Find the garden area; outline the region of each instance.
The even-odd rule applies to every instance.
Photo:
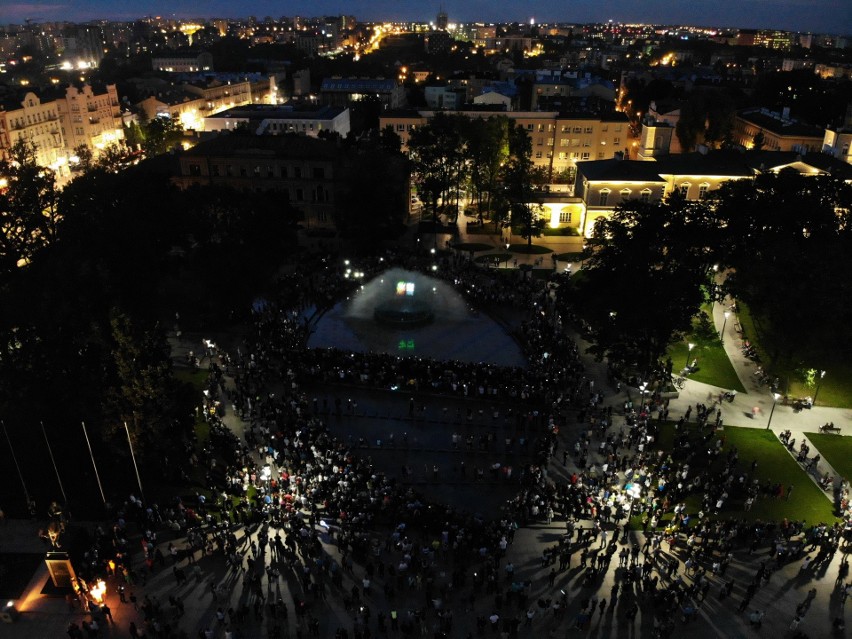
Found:
[[[818,452],[834,469],[841,477],[849,479],[852,478],[852,437],[832,434],[804,433],[810,441],[817,449],[814,453]]]
[[[738,453],[738,469],[761,483],[782,483],[785,495],[789,486],[795,487],[790,499],[767,497],[758,497],[749,511],[744,511],[744,496],[733,493],[718,514],[712,514],[712,518],[744,518],[749,520],[779,521],[785,518],[815,524],[821,522],[830,523],[836,521],[831,500],[807,475],[772,432],[761,429],[742,427],[727,427],[712,434],[710,440],[706,439],[707,429],[701,430],[691,423],[680,435],[676,434],[674,423],[659,424],[657,440],[651,445],[670,454],[676,461],[683,461],[690,450],[695,452],[690,464],[693,472],[703,470],[710,463],[710,474],[720,476],[728,453],[734,446]],[[693,493],[683,500],[690,514],[696,514],[702,507],[701,494]],[[718,436],[724,440],[722,454],[711,462],[704,452],[714,446]],[[753,462],[757,462],[753,474],[751,470]]]
[[[840,408],[852,408],[852,362],[845,358],[842,349],[822,354],[804,355],[800,357],[801,364],[783,362],[771,356],[777,350],[774,345],[766,321],[753,315],[747,305],[737,301],[737,315],[745,336],[756,350],[767,373],[780,379],[780,392],[793,397],[816,397],[818,405]],[[820,378],[819,371],[825,371],[825,375]]]
[[[681,340],[670,345],[667,352],[673,363],[673,372],[677,374],[693,361],[697,359],[697,370],[689,374],[690,379],[728,390],[745,391],[725,351],[724,347],[712,322],[712,304],[706,301],[702,306],[700,315],[693,319],[692,331]],[[693,350],[689,349],[689,343],[694,344]]]

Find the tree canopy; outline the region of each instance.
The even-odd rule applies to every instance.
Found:
[[[591,256],[574,291],[565,291],[566,299],[590,325],[597,355],[621,362],[641,373],[648,372],[654,361],[662,355],[671,341],[681,332],[687,331],[703,299],[702,288],[713,260],[710,248],[715,227],[709,209],[704,204],[687,202],[677,193],[664,202],[648,203],[632,200],[619,205],[612,217],[598,221],[590,242]]]

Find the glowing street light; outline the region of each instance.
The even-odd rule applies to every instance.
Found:
[[[689,366],[689,361],[692,349],[693,350],[695,346],[695,344],[693,343],[688,343],[688,351],[685,366],[687,370]]]
[[[777,401],[781,398],[781,394],[777,393],[773,393],[773,404],[770,413],[767,425],[766,430],[769,430]]]
[[[729,311],[725,311],[723,315],[724,315],[723,327],[720,333],[720,339],[723,343],[724,341],[724,335],[727,321],[731,314],[731,312]]]
[[[819,379],[817,381],[817,385],[813,401],[813,404],[815,407],[817,398],[820,389],[822,380],[827,372],[825,370],[821,370],[819,375]]]

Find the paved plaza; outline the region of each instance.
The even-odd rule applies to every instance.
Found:
[[[652,552],[640,530],[623,531],[622,522],[602,525],[608,536],[581,540],[582,531],[594,529],[595,521],[556,516],[548,523],[544,516],[515,532],[492,583],[482,579],[482,556],[458,557],[437,536],[410,527],[403,534],[428,557],[432,569],[429,580],[411,579],[392,567],[410,559],[391,528],[373,530],[368,552],[354,558],[342,549],[335,525],[314,524],[322,548],[294,560],[280,553],[275,538],[280,529],[270,523],[231,526],[238,550],[236,563],[220,552],[184,554],[188,540],[167,530],[160,531],[156,544],[164,557],[146,576],[139,551],[132,555],[140,577],[132,584],[119,575],[107,579],[106,601],[112,618],[82,612],[74,599],[42,593],[49,578],[43,563],[14,603],[22,615],[11,625],[0,624],[0,635],[19,639],[65,637],[68,624],[97,619],[100,637],[130,637],[132,623],[148,637],[168,636],[167,627],[188,637],[357,637],[394,636],[655,637],[655,621],[650,603],[654,595],[626,577]],[[317,409],[334,436],[380,469],[429,498],[487,519],[503,519],[503,505],[518,492],[506,468],[520,469],[532,459],[545,425],[516,420],[509,402],[444,397],[420,391],[398,391],[319,385],[304,388],[316,407],[342,405],[342,411]],[[847,552],[844,546],[816,561],[818,554],[807,547],[800,558],[754,580],[759,571],[776,566],[765,546],[753,553],[740,546],[724,571],[698,570],[685,565],[685,546],[662,542],[654,563],[660,589],[678,580],[686,587],[706,583],[695,610],[676,615],[673,637],[793,637],[792,621],[801,613],[798,628],[812,638],[845,636],[831,627],[833,620],[844,615],[843,579],[837,579]],[[747,392],[720,406],[725,425],[764,429],[772,399],[756,383],[731,331],[724,343]],[[554,482],[568,482],[581,471],[572,455],[562,456],[588,428],[573,408],[562,414],[557,447],[545,472]],[[850,411],[820,407],[794,414],[789,407],[776,406],[772,431],[790,430],[798,436],[830,421],[848,428]],[[47,547],[37,535],[44,521],[12,520],[0,523],[0,553],[41,554]],[[603,365],[584,356],[587,380],[613,410],[610,432],[626,427],[622,408],[631,391],[612,388]],[[669,403],[670,420],[718,395],[720,389],[689,380],[678,398]],[[315,591],[303,578],[302,568],[318,558],[341,566],[342,574]],[[228,404],[222,421],[239,437],[246,437],[247,426]],[[175,362],[183,362],[193,342],[188,337],[173,343]],[[590,446],[590,464],[607,461],[596,456],[597,435]],[[158,609],[157,624],[144,624],[148,609]],[[747,606],[740,610],[748,585],[757,583]],[[760,627],[749,621],[755,610],[763,613]],[[170,543],[182,551],[174,561],[169,553]],[[181,568],[190,578],[177,580],[174,568]],[[754,405],[763,408],[763,416],[752,418]],[[723,585],[732,580],[731,592],[723,595]],[[559,561],[566,553],[571,558],[563,568]],[[119,587],[123,585],[126,603],[120,602]],[[581,610],[591,608],[590,618],[581,617]],[[77,522],[78,526],[94,528],[95,523]],[[516,620],[516,630],[505,620]]]

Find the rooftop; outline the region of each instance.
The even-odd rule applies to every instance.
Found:
[[[320,119],[333,119],[343,113],[347,108],[324,105],[278,105],[252,104],[231,108],[208,117],[257,120],[268,119],[309,119],[313,120]]]

